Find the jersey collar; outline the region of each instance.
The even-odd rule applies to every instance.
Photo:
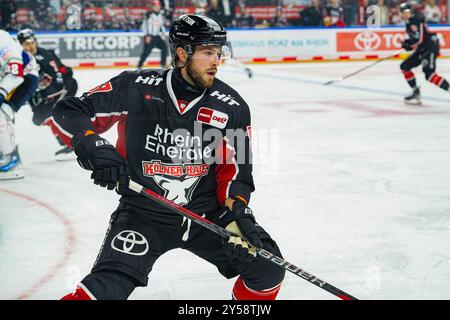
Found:
[[[173,90],[172,85],[172,77],[174,70],[175,69],[172,69],[168,71],[167,76],[166,84],[169,95],[172,101],[173,106],[175,107],[178,112],[182,115],[186,113],[192,108],[202,99],[205,94],[207,90],[206,88],[201,95],[195,99],[190,102],[184,109],[183,111],[180,110],[177,99]]]

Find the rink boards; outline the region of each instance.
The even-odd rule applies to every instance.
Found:
[[[390,55],[401,49],[401,43],[405,35],[403,27],[359,28],[301,28],[233,29],[229,30],[229,39],[232,45],[234,57],[244,62],[262,63],[268,62],[324,61],[374,59]],[[55,33],[43,32],[36,35],[41,46],[55,50],[68,65],[76,67],[119,66],[125,67],[135,65],[143,49],[142,32],[73,32]],[[440,39],[442,57],[450,56],[450,26],[446,25],[429,27]],[[147,61],[150,65],[159,62],[160,49],[155,49]]]

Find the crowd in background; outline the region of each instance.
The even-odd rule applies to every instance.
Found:
[[[362,18],[358,0],[160,0],[163,9],[167,20],[168,26],[175,17],[185,13],[198,13],[210,15],[221,22],[227,27],[261,27],[314,26],[346,26],[366,24],[372,14],[376,15],[375,21],[382,25],[399,25],[403,23],[399,9],[399,4],[407,0],[365,0],[365,6],[372,9],[366,10]],[[92,0],[0,0],[0,27],[10,31],[15,31],[25,28],[50,31],[55,30],[80,29],[87,30],[123,30],[127,31],[139,29],[146,12],[151,9],[151,0],[112,0],[108,1]],[[422,11],[428,23],[433,24],[447,23],[446,14],[443,14],[441,4],[447,4],[447,0],[409,0],[417,3],[418,10]],[[258,13],[258,8],[272,8],[265,16]],[[78,14],[80,18],[78,22],[74,19]]]

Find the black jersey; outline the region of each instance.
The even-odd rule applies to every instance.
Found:
[[[411,48],[416,51],[422,52],[428,50],[435,45],[436,40],[435,33],[430,32],[424,18],[423,14],[417,12],[410,18],[406,24],[406,30],[407,36],[405,42]]]
[[[204,90],[192,86],[182,78],[179,69],[161,70],[126,71],[86,93],[80,98],[71,97],[58,102],[53,115],[60,137],[70,146],[72,137],[77,133],[92,130],[100,134],[106,131],[114,124],[118,124],[118,138],[116,149],[127,160],[131,179],[175,202],[199,213],[217,210],[228,197],[241,196],[248,200],[254,189],[252,174],[250,143],[251,136],[249,107],[236,91],[217,78],[212,87]],[[130,194],[122,196],[121,201],[154,211],[166,213],[164,208],[130,191]]]
[[[58,89],[62,89],[65,81],[68,77],[72,77],[73,73],[71,68],[64,65],[54,51],[38,47],[35,57],[40,67],[39,76],[41,89],[44,89],[50,85],[54,86]]]

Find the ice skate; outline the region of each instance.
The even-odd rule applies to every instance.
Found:
[[[24,177],[23,167],[21,161],[20,157],[16,147],[16,149],[13,153],[5,155],[0,155],[0,180],[9,180],[20,179]]]
[[[404,98],[405,103],[411,105],[421,105],[422,103],[421,104],[420,88],[415,88],[412,93]]]

